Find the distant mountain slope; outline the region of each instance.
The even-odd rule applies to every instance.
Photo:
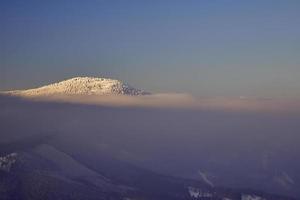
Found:
[[[76,77],[70,79],[37,88],[33,89],[9,91],[5,92],[5,94],[8,94],[20,96],[39,96],[60,95],[128,95],[132,96],[150,94],[142,90],[134,88],[129,85],[122,82],[122,81],[112,79],[89,77]]]
[[[151,171],[136,167],[127,163],[107,157],[106,158],[100,157],[98,159],[71,155],[47,144],[42,144],[35,148],[30,150],[13,153],[15,156],[15,161],[12,165],[10,170],[0,170],[0,199],[28,199],[32,200],[39,199],[79,199],[77,200],[96,199],[125,200],[136,200],[140,199],[149,200],[295,200],[287,197],[271,195],[262,192],[240,189],[236,190],[216,187],[212,187],[202,182],[198,181],[179,178],[158,174]]]

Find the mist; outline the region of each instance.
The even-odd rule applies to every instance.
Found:
[[[16,151],[20,148],[34,148],[40,144],[48,143],[55,147],[71,154],[80,153],[88,155],[94,155],[96,160],[102,156],[109,156],[156,172],[193,179],[209,179],[211,184],[261,189],[274,193],[299,195],[298,187],[300,182],[299,170],[300,166],[300,138],[298,130],[300,130],[300,113],[295,110],[281,109],[264,109],[260,106],[251,108],[242,106],[235,109],[227,104],[217,104],[223,106],[216,106],[201,104],[193,98],[181,95],[171,101],[168,100],[168,96],[150,97],[108,97],[100,102],[96,97],[82,98],[71,98],[75,101],[58,101],[54,102],[37,99],[26,99],[4,96],[0,97],[0,133],[1,151],[5,151],[5,146]],[[110,99],[122,98],[119,104],[106,104]],[[261,100],[265,102],[273,102],[270,100]],[[274,104],[268,108],[274,108]]]

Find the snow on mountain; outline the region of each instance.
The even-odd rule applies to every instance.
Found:
[[[5,156],[0,157],[0,170],[7,172],[9,172],[13,164],[16,162],[17,158],[17,154],[16,153],[13,153],[9,154]]]
[[[266,199],[259,196],[255,195],[242,194],[241,200],[266,200]]]
[[[111,79],[104,78],[86,77],[76,77],[70,79],[37,88],[33,89],[23,90],[18,90],[5,92],[5,94],[15,95],[20,96],[29,96],[27,97],[58,95],[128,95],[132,96],[150,94],[142,90],[136,89],[127,84],[123,83],[122,81]]]
[[[199,170],[199,174],[204,182],[205,182],[212,187],[214,187],[214,186],[213,182],[209,179],[207,174]]]
[[[211,198],[213,196],[212,193],[211,193],[207,191],[203,191],[200,189],[193,187],[188,187],[188,192],[189,190],[190,197],[197,199],[200,198],[200,199],[203,198]]]

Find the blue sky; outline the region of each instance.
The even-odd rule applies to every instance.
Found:
[[[48,1],[28,0],[24,1],[4,0],[0,4],[0,90],[34,87],[74,76],[92,76],[109,77],[123,80],[137,87],[156,92],[185,92],[200,96],[247,96],[270,97],[300,97],[300,1],[296,0],[276,1],[272,0],[234,1],[230,0],[218,1],[209,0],[205,1],[171,1],[97,0],[82,1],[72,0],[56,0]]]

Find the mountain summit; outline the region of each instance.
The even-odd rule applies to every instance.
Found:
[[[22,90],[18,90],[5,92],[6,94],[26,96],[38,96],[61,95],[128,95],[132,96],[150,94],[140,89],[136,89],[127,84],[123,83],[122,81],[111,79],[104,78],[86,77],[76,77],[70,79],[37,88],[33,89]]]

